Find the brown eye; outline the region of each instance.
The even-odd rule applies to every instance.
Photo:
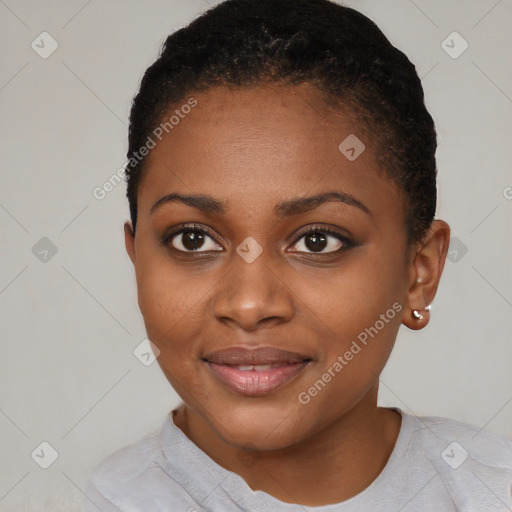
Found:
[[[168,235],[166,235],[162,241],[162,245],[169,246],[178,251],[186,253],[201,252],[223,250],[211,235],[204,229],[192,226],[183,228]]]
[[[294,247],[298,246],[297,252],[299,252],[324,254],[336,252],[354,246],[353,242],[342,234],[327,228],[321,227],[313,227],[300,235],[297,242],[295,242]]]

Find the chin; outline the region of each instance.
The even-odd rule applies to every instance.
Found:
[[[222,414],[221,418],[217,416],[207,420],[220,438],[225,442],[237,449],[246,449],[271,450],[282,449],[297,443],[307,436],[305,431],[306,425],[303,418],[299,418],[300,411],[294,411],[277,404],[256,406],[249,404],[243,407],[221,406]]]

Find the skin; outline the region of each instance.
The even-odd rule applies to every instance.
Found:
[[[445,262],[451,232],[445,221],[435,220],[423,244],[406,244],[404,200],[398,187],[379,171],[376,158],[378,148],[348,109],[328,109],[315,87],[306,84],[298,86],[256,87],[245,89],[216,88],[194,95],[199,104],[151,151],[138,194],[138,217],[135,236],[130,222],[125,222],[125,245],[135,269],[139,305],[150,340],[161,350],[157,362],[184,403],[174,413],[175,424],[217,463],[243,477],[252,490],[262,490],[285,502],[319,506],[343,501],[363,491],[382,471],[394,447],[402,422],[399,413],[377,406],[378,379],[392,350],[400,324],[419,330],[429,322],[428,306],[433,301]],[[264,397],[247,397],[236,393],[217,380],[202,359],[210,351],[235,346],[253,347],[267,344],[308,355],[312,360],[294,380]],[[360,332],[374,324],[396,302],[403,307],[325,387],[305,405],[298,400],[299,393],[308,390],[351,345]],[[369,208],[370,214],[357,207],[330,201],[302,214],[280,218],[272,211],[277,202],[333,190],[352,195]],[[166,203],[150,214],[151,205],[170,192],[210,195],[226,203],[226,214],[205,213],[179,202]],[[182,223],[196,223],[218,237],[217,241],[206,236],[199,253],[187,250],[181,233],[164,247],[159,243],[167,230]],[[319,254],[297,234],[302,226],[327,225],[352,239],[356,246],[333,253],[344,244],[331,235]],[[356,134],[367,147],[355,161],[349,161],[337,147],[350,134]],[[249,264],[235,250],[247,237],[253,237],[263,249],[260,256]],[[422,312],[423,320],[412,317],[413,308]]]

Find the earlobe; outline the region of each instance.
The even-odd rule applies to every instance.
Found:
[[[130,221],[126,221],[124,225],[125,243],[125,247],[128,255],[133,264],[135,264],[136,255],[135,254],[135,237],[132,226]]]
[[[419,330],[423,328],[427,325],[430,320],[430,305],[429,305],[422,309],[416,309],[404,308],[404,314],[402,319],[402,323],[412,330]]]
[[[433,301],[436,294],[446,259],[450,236],[450,229],[448,224],[441,220],[434,220],[422,245],[418,247],[411,264],[410,280],[403,313],[402,322],[406,327],[415,330],[421,329],[427,325],[430,319],[430,305]]]

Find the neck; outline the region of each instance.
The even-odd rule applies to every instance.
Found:
[[[361,492],[373,482],[384,468],[393,450],[401,425],[400,413],[376,406],[376,396],[374,401],[361,402],[341,417],[314,435],[292,446],[277,450],[252,452],[235,448],[221,439],[209,425],[191,409],[184,405],[179,408],[175,416],[175,424],[201,449],[221,466],[241,476],[252,490],[261,490],[284,502],[301,504],[307,506],[321,506],[344,501]]]

